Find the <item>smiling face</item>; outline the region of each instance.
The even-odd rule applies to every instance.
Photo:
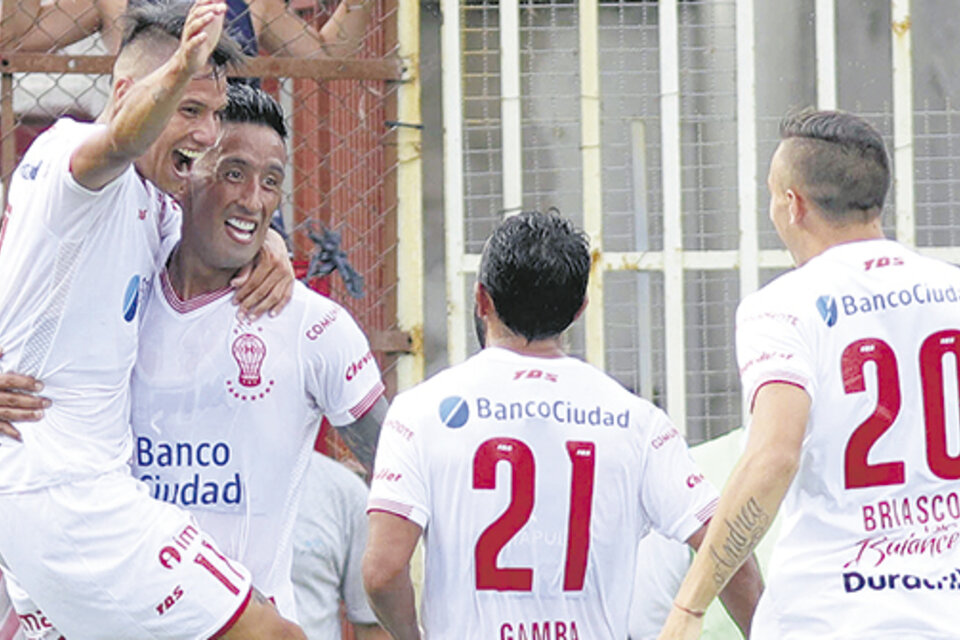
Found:
[[[216,144],[220,131],[220,114],[226,103],[226,83],[222,75],[215,75],[210,68],[206,73],[191,80],[175,112],[160,135],[143,155],[136,162],[137,169],[142,175],[168,193],[179,197],[186,186],[192,166],[205,152]]]
[[[259,250],[269,227],[270,218],[279,205],[287,153],[280,137],[270,126],[247,123],[224,123],[221,141],[196,164],[183,200],[184,208],[181,247],[212,272],[231,273],[251,261]]]

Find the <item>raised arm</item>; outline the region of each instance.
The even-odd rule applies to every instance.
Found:
[[[24,36],[36,22],[41,9],[40,0],[22,0],[18,1],[4,0],[0,5],[0,49],[5,50],[18,47]]]
[[[172,57],[156,70],[139,80],[128,77],[115,78],[112,98],[115,102],[105,129],[91,136],[76,149],[71,157],[71,172],[78,183],[92,190],[100,189],[122,174],[137,158],[145,152],[161,133],[176,109],[191,79],[206,68],[207,62],[219,39],[223,27],[226,5],[219,0],[197,0],[188,14],[180,43]]]
[[[290,11],[283,0],[251,0],[249,4],[260,46],[272,55],[303,57],[346,57],[356,53],[368,28],[371,0],[342,0],[333,14],[319,31]]]
[[[677,594],[670,614],[660,635],[660,640],[692,639],[699,637],[703,612],[744,562],[752,556],[753,549],[770,526],[784,496],[798,469],[802,443],[810,408],[810,398],[806,391],[787,383],[772,383],[764,386],[757,392],[746,450],[731,474],[722,494],[718,508],[708,527],[700,549]]]

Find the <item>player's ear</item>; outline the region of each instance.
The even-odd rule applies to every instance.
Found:
[[[475,303],[478,315],[482,318],[490,314],[494,309],[493,301],[490,295],[480,282],[475,283]]]
[[[135,82],[133,78],[122,76],[114,80],[112,91],[112,100],[115,106],[119,104]]]
[[[788,188],[785,193],[787,201],[789,223],[793,225],[800,223],[807,213],[807,202],[805,196],[797,190],[792,188]]]

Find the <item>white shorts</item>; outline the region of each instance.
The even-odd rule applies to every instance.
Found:
[[[10,585],[11,598],[26,632],[35,637],[65,636],[73,639],[165,638],[188,639],[211,638],[233,623],[244,609],[251,595],[251,574],[241,563],[226,559],[185,510],[149,497],[147,487],[124,469],[81,481],[15,494],[0,495],[0,557]],[[30,621],[43,619],[46,625],[30,630]]]

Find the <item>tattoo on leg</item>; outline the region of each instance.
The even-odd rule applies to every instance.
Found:
[[[754,498],[750,498],[733,521],[724,520],[728,533],[722,547],[718,550],[712,546],[709,551],[714,563],[714,580],[717,585],[722,585],[733,572],[743,561],[747,557],[761,537],[770,522],[770,517]]]

